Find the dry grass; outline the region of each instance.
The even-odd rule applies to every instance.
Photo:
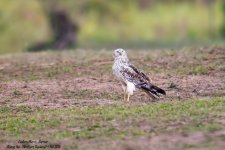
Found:
[[[108,149],[144,149],[148,148],[157,149],[221,149],[224,145],[223,141],[225,136],[224,131],[225,120],[224,115],[225,77],[225,53],[225,49],[218,47],[213,48],[170,50],[145,50],[139,51],[129,50],[128,54],[132,62],[150,76],[155,84],[166,90],[167,96],[162,98],[157,102],[151,102],[144,93],[138,92],[132,97],[129,103],[123,101],[120,86],[112,75],[111,68],[113,61],[111,51],[104,51],[80,50],[74,51],[30,53],[11,55],[5,55],[0,57],[0,123],[1,121],[0,130],[1,136],[0,140],[1,148],[5,149],[7,144],[13,145],[18,144],[18,140],[35,140],[40,138],[48,141],[51,143],[58,143],[65,149]]]

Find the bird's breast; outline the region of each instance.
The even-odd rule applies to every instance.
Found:
[[[113,72],[113,73],[119,80],[123,80],[123,79],[122,72],[121,74],[122,68],[121,63],[120,63],[117,61],[115,61],[112,68]]]

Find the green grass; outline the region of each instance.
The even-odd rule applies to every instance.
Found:
[[[66,10],[73,22],[78,22],[80,29],[77,36],[78,42],[78,47],[88,47],[93,48],[94,46],[102,48],[107,47],[115,48],[115,46],[134,47],[138,48],[143,47],[182,47],[186,45],[208,45],[214,43],[218,43],[223,45],[224,41],[221,37],[220,32],[223,20],[223,15],[221,7],[221,1],[217,0],[211,7],[208,7],[202,3],[194,2],[168,2],[164,3],[160,2],[156,2],[151,4],[145,8],[139,7],[136,1],[127,1],[125,2],[115,1],[111,3],[106,3],[102,0],[91,3],[87,2],[72,2],[74,1],[59,2],[59,5]],[[0,54],[5,53],[19,52],[24,51],[35,43],[51,40],[51,30],[48,24],[48,20],[46,14],[43,10],[43,6],[47,8],[46,3],[36,0],[29,1],[23,0],[19,2],[15,1],[2,0],[0,3],[0,21],[1,19],[0,28]],[[86,13],[80,15],[81,8]],[[91,10],[84,9],[89,6]],[[91,11],[93,8],[94,12]]]
[[[46,109],[38,107],[32,107],[18,106],[14,107],[0,106],[0,129],[3,134],[0,139],[8,139],[15,137],[19,139],[23,138],[42,137],[49,138],[53,140],[61,140],[66,138],[83,139],[96,139],[104,137],[111,137],[111,139],[129,137],[150,136],[153,134],[165,133],[172,132],[176,130],[180,132],[194,132],[198,131],[211,132],[225,128],[224,124],[217,123],[215,118],[225,119],[222,114],[225,110],[225,98],[211,98],[213,99],[203,100],[175,101],[151,104],[144,106],[121,106],[117,105],[111,106],[84,107],[76,108],[72,108]],[[148,129],[140,127],[141,124],[150,127]]]
[[[0,90],[1,94],[0,103],[0,148],[4,149],[5,143],[9,142],[16,143],[19,139],[30,140],[41,139],[56,143],[61,143],[64,149],[86,149],[88,148],[97,149],[101,148],[105,143],[111,150],[115,147],[115,143],[119,143],[116,147],[123,145],[121,149],[139,149],[138,145],[142,145],[146,139],[150,140],[168,136],[172,139],[175,136],[187,136],[200,133],[206,136],[201,137],[202,143],[197,144],[193,143],[188,143],[191,137],[184,139],[181,149],[204,148],[208,146],[214,148],[223,145],[217,141],[224,141],[224,135],[217,135],[225,130],[225,102],[223,88],[222,78],[224,67],[223,56],[224,58],[224,48],[216,47],[211,48],[199,49],[194,49],[150,51],[137,51],[129,50],[128,55],[132,63],[133,63],[144,72],[151,77],[162,79],[167,83],[159,82],[161,87],[166,90],[168,95],[157,102],[151,102],[146,100],[144,96],[136,94],[131,98],[131,102],[124,102],[122,93],[119,90],[119,86],[113,77],[111,67],[113,62],[112,57],[112,51],[88,51],[79,50],[75,51],[31,53],[0,56],[0,79],[1,83]],[[196,82],[200,81],[206,77],[209,81],[206,84],[215,87],[210,90],[204,91],[206,85],[199,87],[199,94],[195,87],[186,91],[182,80],[186,77],[188,78],[193,76],[199,78]],[[181,92],[181,98],[177,99],[177,92]],[[129,142],[135,143],[133,147]],[[190,83],[190,88],[194,83]],[[169,144],[174,141],[169,140]]]
[[[90,90],[86,89],[82,89],[80,90],[72,91],[68,90],[64,90],[63,93],[63,98],[69,99],[67,98],[73,98],[78,100],[85,99],[95,100],[100,99],[109,99],[116,100],[121,99],[120,93],[115,93],[117,94],[113,93],[105,92],[100,92],[97,90]]]

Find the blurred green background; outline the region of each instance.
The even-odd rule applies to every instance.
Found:
[[[109,0],[50,0],[0,0],[0,54],[6,53],[26,51],[39,43],[50,43],[54,40],[55,32],[54,27],[58,22],[50,22],[49,14],[54,10],[61,10],[71,21],[76,28],[76,30],[73,34],[75,40],[74,45],[68,48],[86,48],[95,49],[123,47],[126,48],[162,48],[160,47],[170,48],[186,46],[194,46],[198,45],[203,46],[213,44],[223,44],[225,33],[225,2],[222,0]],[[46,44],[43,49],[51,49],[52,47]]]

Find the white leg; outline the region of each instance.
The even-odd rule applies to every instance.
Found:
[[[126,88],[122,83],[122,88],[125,93]]]
[[[125,86],[122,84],[122,88],[124,93],[124,102],[126,99],[126,91],[127,91]]]
[[[126,99],[126,92],[124,92],[124,102]]]
[[[133,83],[129,82],[125,83],[127,84],[126,91],[127,97],[127,101],[129,101],[131,95],[133,95],[133,93],[135,90],[135,85]]]
[[[127,98],[128,103],[129,102],[130,94],[128,92]]]

